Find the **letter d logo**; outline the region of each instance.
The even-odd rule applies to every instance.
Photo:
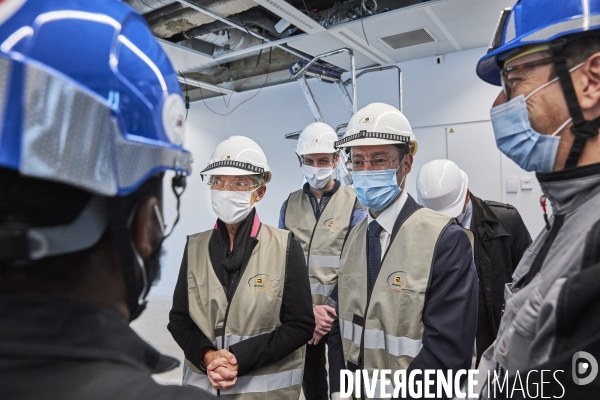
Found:
[[[580,385],[586,385],[592,382],[596,377],[598,373],[598,363],[596,359],[589,353],[582,351],[578,351],[580,352],[575,353],[572,359],[572,376],[575,384]],[[589,372],[589,375],[583,379],[579,377],[585,374]]]

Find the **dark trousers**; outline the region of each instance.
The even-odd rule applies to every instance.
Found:
[[[326,364],[326,345],[329,335],[329,334],[322,338],[320,342],[316,345],[306,345],[306,354],[302,387],[306,400],[329,400]]]

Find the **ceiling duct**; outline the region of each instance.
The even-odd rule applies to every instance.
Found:
[[[282,37],[288,33],[279,33],[274,26],[278,23],[278,19],[274,17],[259,7],[255,7],[235,15],[235,20],[248,29],[258,27],[269,32],[272,36]],[[203,36],[220,32],[224,30],[232,29],[230,25],[222,21],[216,21],[211,23],[202,25],[191,29],[169,38],[170,41],[178,42],[185,39],[192,39],[197,38],[203,40]],[[210,43],[219,44],[210,41]]]
[[[391,48],[396,50],[408,47],[437,41],[433,35],[425,28],[418,29],[379,38],[383,42]]]
[[[187,6],[172,13],[150,21],[150,26],[154,34],[161,38],[169,38],[194,28],[213,23],[218,19],[196,10],[190,5],[199,5],[214,14],[224,17],[235,16],[258,5],[251,0],[191,0],[182,3]],[[126,0],[129,1],[151,1],[149,0]],[[159,0],[165,2],[171,0]],[[238,19],[234,17],[234,21]]]
[[[177,2],[174,0],[125,0],[129,5],[141,14],[145,14],[164,7]]]

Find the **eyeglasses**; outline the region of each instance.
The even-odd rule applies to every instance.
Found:
[[[359,172],[364,170],[366,162],[370,162],[371,166],[376,170],[382,170],[391,168],[393,162],[399,159],[391,159],[382,157],[378,157],[370,160],[349,160],[346,164],[348,170],[353,171]]]
[[[223,191],[221,190],[227,190],[225,189],[228,185],[231,191],[249,191],[259,186],[258,184],[251,185],[244,181],[235,181],[228,183],[222,180],[213,180],[207,183],[212,189],[217,190]]]
[[[553,57],[548,57],[537,60],[504,68],[501,71],[501,80],[503,91],[505,95],[507,100],[510,100],[513,93],[513,89],[510,81],[508,78],[508,74],[512,72],[520,70],[534,67],[547,64],[554,62],[555,58]]]

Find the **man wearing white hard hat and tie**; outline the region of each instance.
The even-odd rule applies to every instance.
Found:
[[[418,146],[409,123],[399,110],[384,103],[373,103],[358,111],[351,119],[344,136],[335,146],[350,149],[350,166],[357,198],[369,209],[368,217],[350,232],[341,255],[337,290],[332,295],[337,301],[339,320],[335,322],[330,335],[330,362],[341,359],[348,369],[374,370],[406,371],[431,369],[455,372],[460,369],[468,369],[471,365],[477,318],[477,278],[469,240],[463,229],[453,219],[420,206],[405,190],[405,179],[411,169]],[[331,371],[332,392],[340,389],[340,371]],[[380,397],[380,382],[378,382],[374,397]],[[392,386],[388,385],[387,393],[391,396]],[[429,390],[436,393],[435,386]]]

